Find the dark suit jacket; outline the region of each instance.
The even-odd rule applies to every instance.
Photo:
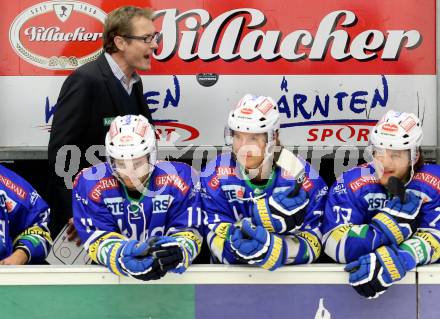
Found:
[[[49,184],[48,197],[52,210],[52,230],[55,235],[72,215],[71,204],[71,191],[66,188],[64,180],[56,175],[55,170],[56,159],[58,150],[64,145],[75,145],[79,147],[81,154],[80,169],[92,165],[85,160],[85,152],[92,145],[104,145],[105,137],[111,120],[118,115],[125,115],[124,101],[120,94],[115,77],[103,53],[97,59],[78,68],[67,78],[63,84],[58,98],[53,120],[48,148],[49,172],[50,179]],[[141,112],[151,123],[152,119],[143,96],[142,80],[133,85],[133,93],[136,94]],[[63,171],[68,171],[69,163],[57,163]],[[105,154],[101,154],[101,160]],[[70,171],[74,170],[70,166]]]

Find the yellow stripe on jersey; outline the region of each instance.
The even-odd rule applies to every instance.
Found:
[[[13,246],[14,245],[19,241],[21,237],[31,235],[36,235],[40,236],[44,238],[49,242],[51,243],[52,241],[50,233],[38,226],[33,226],[29,228],[28,228],[18,235],[13,242]]]
[[[315,259],[320,256],[321,252],[321,245],[320,241],[318,237],[309,232],[304,231],[298,233],[298,236],[304,238],[312,249],[315,256]]]
[[[225,241],[229,239],[231,235],[230,233],[230,229],[232,225],[231,223],[220,223],[215,227],[214,232],[214,237],[210,246],[211,246],[212,251],[215,251],[219,253],[220,256],[221,254],[222,256],[224,247]]]
[[[229,230],[232,225],[233,224],[227,223],[221,223],[219,224],[218,224],[214,231],[217,236],[223,239],[228,239],[228,236],[230,236],[229,231]]]
[[[118,270],[117,263],[118,261],[116,260],[117,256],[118,249],[120,248],[122,244],[119,242],[117,243],[116,243],[112,246],[111,250],[109,263],[111,271],[116,274],[120,276],[124,275]]]
[[[110,232],[100,237],[96,240],[89,246],[88,253],[90,257],[94,262],[99,263],[98,258],[99,247],[102,242],[108,239],[112,238],[116,238],[124,240],[126,240],[126,237],[118,233],[114,232]]]
[[[422,239],[429,244],[433,251],[431,259],[431,263],[436,262],[440,257],[440,243],[436,237],[430,233],[428,232],[422,231],[418,231],[413,235]]]
[[[347,235],[350,230],[351,225],[342,225],[332,231],[330,235],[331,238],[337,243],[345,236]]]
[[[186,231],[182,232],[174,233],[171,235],[170,236],[178,238],[183,238],[187,240],[191,241],[196,244],[197,248],[197,251],[200,251],[202,243],[201,239],[197,235],[190,231]]]

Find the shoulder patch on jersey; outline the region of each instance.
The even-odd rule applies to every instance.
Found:
[[[161,187],[170,185],[175,187],[180,190],[181,194],[186,194],[189,189],[189,187],[181,177],[175,174],[166,174],[158,176],[155,179],[155,185]]]
[[[11,213],[15,208],[17,203],[8,197],[6,193],[2,190],[0,190],[0,207],[4,207],[6,209],[7,213]]]
[[[313,188],[314,184],[311,179],[309,179],[306,175],[302,184],[302,188],[307,192],[308,192]]]
[[[27,194],[27,193],[24,189],[13,182],[8,178],[2,175],[0,175],[0,183],[2,183],[5,187],[9,189],[13,192],[19,197],[24,200],[26,198]]]
[[[367,176],[362,176],[356,179],[349,183],[349,188],[354,192],[358,191],[358,190],[367,185],[371,184],[375,184],[379,183],[378,179],[375,176],[371,175],[365,175]]]
[[[109,177],[101,179],[94,187],[93,187],[88,196],[94,201],[98,203],[101,198],[102,192],[106,190],[115,189],[119,187],[119,183],[115,177]]]
[[[429,185],[435,189],[439,192],[440,192],[440,178],[436,176],[426,172],[417,172],[412,179],[417,180]]]
[[[347,194],[346,188],[344,183],[343,182],[339,182],[333,187],[332,194],[337,195],[343,195]]]
[[[305,177],[303,182],[302,185],[303,189],[308,192],[313,188],[314,184],[310,178],[306,175],[303,177]],[[286,170],[282,168],[281,169],[281,176],[282,178],[287,180],[292,181],[296,180],[296,178]]]
[[[303,189],[308,192],[313,188],[314,184],[311,179],[310,180],[307,176],[303,176],[305,177],[303,182],[302,185]],[[283,178],[287,180],[295,180],[294,176],[290,174],[286,171],[282,169],[281,172],[282,179]]]

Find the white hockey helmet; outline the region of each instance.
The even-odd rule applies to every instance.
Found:
[[[256,96],[248,94],[242,98],[234,109],[230,111],[228,118],[228,124],[225,133],[225,141],[227,145],[232,145],[232,135],[233,131],[236,131],[250,133],[268,133],[268,144],[273,143],[275,133],[280,127],[280,116],[277,104],[271,97],[263,96]]]
[[[112,122],[109,130],[106,135],[105,142],[107,155],[107,159],[111,166],[114,174],[121,180],[119,173],[135,178],[141,176],[150,175],[156,162],[157,154],[155,131],[153,127],[143,115],[127,115],[116,117]],[[147,158],[147,167],[136,168],[129,164],[132,161],[143,157]],[[120,167],[120,165],[115,165],[117,161],[126,163],[125,167]]]
[[[423,137],[423,132],[421,123],[416,114],[389,110],[382,118],[373,129],[370,136],[370,142],[372,146],[383,149],[402,150],[410,150],[410,156],[412,164],[415,164],[418,150],[421,145]]]

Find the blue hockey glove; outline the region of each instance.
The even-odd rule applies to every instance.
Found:
[[[151,243],[147,242],[142,242],[135,240],[131,240],[129,241],[122,241],[114,245],[108,252],[109,255],[107,259],[107,267],[114,272],[118,272],[132,277],[137,279],[146,281],[159,279],[165,275],[167,272],[162,270],[158,261],[150,253],[151,247]],[[116,266],[116,271],[114,271]]]
[[[403,278],[408,270],[413,269],[416,265],[414,258],[409,252],[399,249],[395,246],[383,246],[378,248],[375,252],[362,256],[357,260],[346,265],[345,271],[349,272],[349,282],[359,294],[370,299],[375,298],[386,291],[391,284]]]
[[[162,270],[166,272],[171,271],[179,273],[183,273],[189,265],[189,257],[186,251],[175,237],[167,236],[162,236],[157,238],[151,250],[152,255],[158,262]]]
[[[392,199],[388,201],[382,211],[375,215],[372,220],[373,224],[380,228],[393,244],[399,244],[410,237],[417,229],[418,225],[418,221],[417,217],[423,202],[422,199],[411,192],[406,192],[406,199],[403,204],[397,195]]]
[[[262,226],[270,232],[274,232],[280,234],[287,232],[299,227],[303,224],[306,211],[306,207],[309,202],[308,196],[305,190],[299,187],[299,191],[291,197],[292,189],[289,189],[283,192],[276,193],[269,197],[269,199],[263,198],[258,199],[253,207],[252,216],[255,224]]]
[[[284,256],[284,243],[282,237],[269,233],[263,226],[254,226],[247,220],[243,220],[241,227],[234,228],[230,239],[232,251],[236,254],[237,259],[244,263],[257,265],[265,269],[274,270],[283,264]]]

